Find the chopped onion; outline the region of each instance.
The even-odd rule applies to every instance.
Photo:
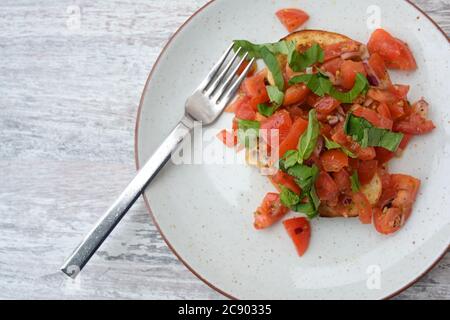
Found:
[[[378,87],[379,86],[381,82],[379,78],[376,75],[374,71],[367,61],[364,61],[364,66],[367,73],[367,79],[370,85]]]
[[[372,98],[368,98],[364,103],[364,106],[367,107],[371,105],[374,101]]]
[[[313,153],[314,153],[315,156],[319,157],[321,152],[322,152],[324,145],[324,138],[323,140],[322,136],[319,136],[318,140],[317,141],[316,147]]]
[[[361,58],[361,52],[357,51],[353,52],[346,52],[342,54],[341,53],[341,57],[344,61],[345,60],[356,58]]]

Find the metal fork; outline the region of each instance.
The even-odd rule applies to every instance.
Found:
[[[123,192],[106,212],[66,261],[60,269],[67,275],[75,278],[114,228],[119,222],[170,158],[171,154],[194,127],[195,120],[205,125],[210,125],[220,116],[226,106],[234,96],[253,64],[255,59],[251,59],[249,63],[241,74],[237,75],[239,69],[247,59],[249,53],[241,54],[242,49],[238,48],[232,57],[228,59],[233,48],[232,44],[196,90],[186,101],[185,110],[185,115],[164,141],[156,150],[150,158],[129,184]],[[240,56],[240,61],[236,62]]]

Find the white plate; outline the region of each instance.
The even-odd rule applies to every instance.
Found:
[[[317,219],[312,222],[313,235],[308,253],[302,259],[297,256],[290,240],[280,224],[267,231],[254,231],[252,224],[252,214],[266,193],[274,188],[254,169],[240,165],[167,165],[144,194],[156,222],[167,242],[181,260],[198,276],[211,286],[228,296],[243,299],[376,299],[389,297],[407,287],[432,266],[447,251],[450,236],[449,191],[450,163],[450,109],[448,105],[449,45],[445,36],[426,16],[406,1],[377,0],[304,0],[300,1],[278,0],[217,0],[210,3],[190,19],[171,40],[155,65],[144,91],[138,116],[136,136],[136,159],[139,167],[151,154],[183,114],[185,100],[233,39],[246,39],[256,42],[273,42],[285,35],[286,31],[274,16],[278,8],[299,7],[307,11],[312,17],[305,27],[338,32],[365,43],[371,34],[366,22],[379,8],[382,26],[410,45],[417,59],[419,70],[413,73],[394,73],[393,77],[396,82],[410,84],[412,88],[410,96],[412,100],[425,96],[431,104],[431,116],[438,128],[431,135],[415,138],[403,158],[396,160],[391,170],[419,177],[423,183],[412,217],[405,227],[394,236],[381,236],[372,227],[360,224],[358,220],[332,219]],[[230,116],[224,115],[213,127],[215,133],[230,126]],[[220,143],[212,138],[212,145]]]

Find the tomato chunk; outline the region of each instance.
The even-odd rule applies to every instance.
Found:
[[[286,28],[289,32],[291,32],[297,29],[302,25],[309,19],[309,15],[305,12],[303,10],[291,8],[287,8],[289,9],[283,9],[276,12],[276,16],[278,17],[280,21]]]
[[[360,182],[364,185],[370,183],[378,169],[378,161],[376,160],[370,160],[368,161],[362,161],[359,163],[358,170],[358,175]]]
[[[366,224],[370,224],[372,221],[372,208],[366,196],[361,192],[353,193],[352,200],[358,210],[359,216],[361,223]]]
[[[325,171],[321,171],[318,177],[315,185],[317,194],[322,201],[328,201],[332,203],[337,204],[337,203],[339,192],[338,186],[331,176],[326,172]]]
[[[362,62],[356,62],[349,60],[347,60],[342,63],[340,70],[340,78],[341,82],[340,84],[343,88],[348,90],[352,89],[355,83],[356,76],[359,72],[360,73],[366,76],[367,74],[364,66]]]
[[[251,103],[251,99],[249,97],[245,96],[241,98],[239,98],[235,103],[237,104],[234,106],[235,110],[235,114],[238,119],[245,120],[255,120],[256,116],[256,112],[255,111],[252,107],[250,103]]]
[[[357,42],[352,40],[348,40],[350,41],[345,41],[326,46],[323,48],[324,52],[324,60],[325,62],[330,60],[341,56],[342,54],[352,52],[358,52],[360,49],[360,43]]]
[[[278,130],[279,143],[281,144],[285,139],[288,135],[292,126],[292,120],[288,111],[286,110],[278,111],[270,117],[265,120],[261,123],[261,130],[267,130],[267,137],[274,137],[276,133],[274,130]],[[271,146],[271,139],[269,138],[267,142]]]
[[[368,49],[371,54],[378,53],[382,58],[386,64],[388,68],[404,70],[413,70],[417,69],[417,65],[414,57],[409,47],[405,43],[398,39],[394,37],[386,31],[382,29],[378,29],[373,32],[368,44]]]
[[[238,141],[237,137],[235,133],[231,133],[224,129],[225,130],[223,130],[217,134],[217,138],[224,143],[227,147],[232,148],[237,145]]]
[[[342,65],[344,62],[344,60],[340,58],[335,58],[322,64],[321,69],[334,75],[340,70]]]
[[[337,172],[341,171],[344,167],[348,167],[349,163],[348,160],[348,156],[343,152],[339,150],[335,149],[336,150],[329,150],[324,152],[320,157],[321,162],[323,167],[325,171],[330,172]]]
[[[243,82],[242,86],[242,90],[247,96],[251,98],[254,106],[255,111],[257,104],[269,102],[269,97],[267,92],[265,80],[267,74],[267,70],[263,70],[253,76],[249,77]]]
[[[298,84],[290,87],[286,90],[283,103],[284,106],[287,106],[304,102],[309,94],[310,92],[309,88],[304,84]]]
[[[388,76],[385,63],[382,57],[376,52],[375,53],[371,55],[368,62],[375,74],[379,79],[386,79]]]
[[[292,150],[296,150],[298,145],[298,142],[301,136],[305,131],[308,125],[308,121],[307,121],[302,118],[297,118],[299,119],[296,119],[291,128],[285,139],[280,143],[279,152],[279,156],[280,158],[284,156],[287,151]]]
[[[261,205],[257,210],[254,216],[254,227],[259,230],[267,228],[271,226],[283,218],[289,211],[289,209],[283,206],[281,203],[279,194],[273,193],[268,193],[265,197]]]
[[[314,108],[318,111],[317,112],[324,116],[326,116],[332,113],[340,104],[340,102],[334,98],[330,96],[325,96],[321,98],[314,104]]]
[[[294,243],[295,247],[299,256],[303,256],[306,252],[309,246],[311,234],[311,228],[309,222],[306,218],[301,217],[299,218],[295,218],[287,220],[283,222],[285,228],[288,234],[291,238]]]
[[[273,185],[281,192],[280,188],[280,184],[286,187],[295,193],[299,195],[300,195],[301,191],[300,187],[298,186],[293,177],[284,172],[280,170],[276,173],[276,174],[270,177],[270,179]]]
[[[429,133],[435,129],[434,123],[430,120],[423,118],[420,114],[414,113],[399,122],[394,124],[394,130],[400,132],[407,134],[418,135]]]
[[[341,193],[346,193],[350,192],[351,188],[350,176],[347,170],[343,169],[342,170],[332,173],[333,178],[338,188]]]
[[[365,119],[370,122],[374,126],[379,128],[391,130],[393,125],[393,121],[390,119],[385,117],[373,110],[368,108],[362,107],[358,107],[360,108],[355,109],[353,113],[355,116],[364,118]]]

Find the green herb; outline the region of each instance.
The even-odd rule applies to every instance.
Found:
[[[281,92],[277,86],[266,86],[266,89],[271,102],[275,104],[276,106],[280,106],[283,104],[284,98],[284,94],[282,91]]]
[[[297,164],[299,156],[298,151],[294,150],[288,150],[282,158],[283,162],[283,166],[284,170],[286,170],[292,167]]]
[[[354,87],[350,91],[346,92],[341,92],[336,89],[332,84],[330,80],[323,74],[319,72],[315,74],[307,74],[293,77],[289,82],[290,85],[301,83],[305,83],[309,89],[317,95],[321,97],[325,96],[327,94],[338,100],[343,103],[352,103],[360,94],[364,93],[368,90],[369,86],[367,79],[361,74],[357,74]]]
[[[402,133],[398,133],[394,132],[388,130],[375,127],[368,121],[366,119],[354,116],[353,114],[349,114],[344,125],[344,131],[347,135],[351,136],[354,140],[360,144],[362,148],[373,147],[382,147],[392,152],[396,152],[404,136]]]
[[[235,40],[233,49],[236,51],[240,48],[242,48],[241,53],[241,57],[246,52],[248,52],[248,58],[262,59],[261,50],[263,48],[265,48],[275,55],[281,54],[288,55],[292,50],[292,46],[296,44],[292,41],[282,41],[275,43],[259,44],[255,44],[245,40]]]
[[[258,135],[259,137],[260,122],[256,121],[246,120],[238,120],[238,138],[239,142],[245,146],[247,148],[251,148],[255,146]]]
[[[316,146],[320,131],[320,127],[319,123],[315,109],[311,109],[309,113],[309,118],[308,127],[305,133],[300,137],[298,145],[299,157],[299,163],[301,164],[305,160],[309,159],[313,152]]]
[[[334,87],[333,89],[330,93],[331,96],[336,99],[342,102],[343,103],[352,103],[357,97],[363,93],[367,92],[369,85],[368,81],[366,77],[360,73],[358,73],[355,79],[355,83],[353,87],[350,91],[346,92],[341,92],[337,90]]]
[[[291,208],[298,204],[300,201],[300,197],[295,193],[288,188],[282,185],[280,185],[281,193],[280,192],[280,197],[281,203],[285,206],[289,208]]]
[[[350,179],[351,181],[352,192],[356,193],[360,191],[360,187],[361,187],[359,179],[358,172],[356,171],[354,171]]]
[[[314,44],[313,46],[303,53],[297,52],[295,44],[293,48],[289,46],[288,62],[291,69],[296,72],[300,72],[313,65],[318,62],[322,63],[324,60],[324,52],[318,44]]]
[[[287,173],[295,178],[296,183],[299,185],[304,193],[309,193],[319,173],[319,168],[315,165],[310,167],[305,165],[296,164],[296,165],[288,169]]]
[[[285,85],[283,73],[281,69],[280,64],[278,60],[274,54],[268,49],[266,47],[262,47],[260,50],[261,57],[265,63],[270,72],[271,72],[276,85],[280,91],[284,91],[284,85]]]
[[[352,158],[357,158],[357,156],[349,150],[336,142],[327,138],[328,137],[324,136],[323,137],[325,141],[325,146],[327,150],[339,149],[345,153],[348,156]]]
[[[265,104],[258,104],[257,109],[258,107],[258,112],[262,115],[266,117],[270,117],[278,108],[277,106],[272,106]]]
[[[319,168],[314,165],[311,167],[304,165],[297,164],[291,167],[287,170],[288,174],[294,177],[297,184],[301,187],[302,191],[301,195],[297,197],[298,201],[291,201],[289,206],[293,211],[300,212],[306,214],[309,218],[313,218],[317,215],[318,209],[320,205],[320,200],[317,195],[314,185],[319,173]],[[288,201],[287,195],[284,195],[286,204]],[[292,195],[288,199],[293,199]]]

